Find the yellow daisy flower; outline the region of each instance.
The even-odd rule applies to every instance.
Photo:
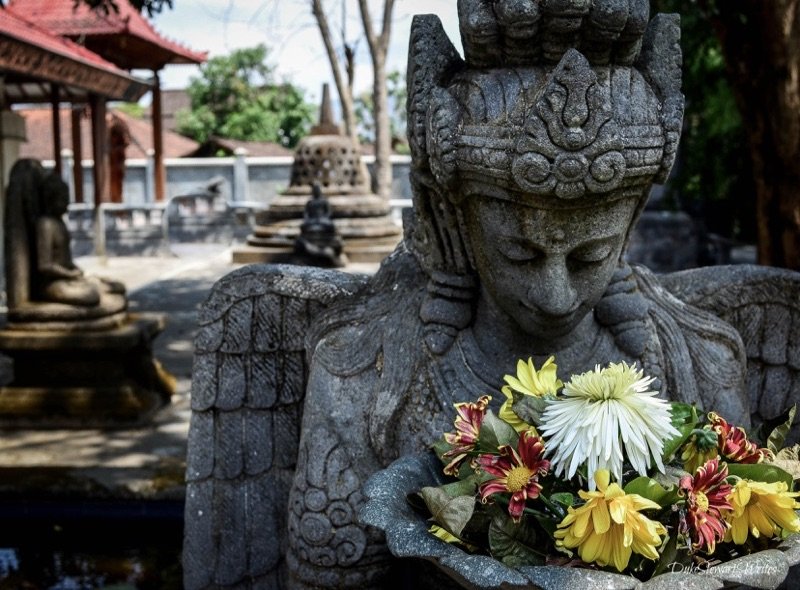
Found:
[[[515,391],[524,395],[539,397],[549,394],[554,395],[563,385],[562,381],[557,378],[557,366],[553,355],[546,360],[538,371],[535,368],[532,358],[528,359],[527,363],[522,360],[518,360],[516,377],[509,375],[503,377],[507,385],[503,386],[501,390],[506,399],[499,411],[499,417],[511,425],[520,433],[528,430],[530,426],[521,420],[512,409],[513,401],[513,395]]]
[[[611,483],[609,470],[602,469],[593,474],[598,491],[580,491],[579,496],[587,502],[578,508],[570,507],[567,515],[558,526],[555,536],[557,546],[572,549],[577,547],[580,558],[587,563],[596,563],[602,566],[612,565],[620,572],[626,568],[633,552],[652,560],[658,559],[659,555],[657,550],[667,532],[663,524],[649,519],[640,513],[641,510],[660,509],[659,505],[636,494],[628,494],[616,483]]]
[[[800,519],[795,512],[800,506],[795,499],[800,493],[788,491],[788,485],[784,482],[767,483],[741,479],[737,482],[728,498],[734,509],[725,516],[731,526],[725,536],[726,543],[732,540],[736,544],[744,544],[749,534],[756,538],[763,536],[770,538],[783,532],[800,532]]]

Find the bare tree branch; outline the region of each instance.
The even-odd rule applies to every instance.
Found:
[[[332,37],[327,17],[322,6],[321,0],[311,0],[312,12],[317,22],[331,67],[335,83],[340,100],[346,133],[356,141],[357,136],[355,112],[353,102],[352,90],[349,84],[344,81],[341,71],[340,62],[333,44]]]
[[[384,0],[383,22],[380,36],[376,35],[367,0],[359,0],[360,13],[373,64],[373,116],[375,127],[375,176],[376,192],[387,199],[390,195],[392,176],[392,171],[390,159],[391,151],[391,129],[388,111],[388,96],[386,74],[386,61],[391,30],[391,22],[394,0]]]

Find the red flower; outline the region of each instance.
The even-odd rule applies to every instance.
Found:
[[[759,463],[773,454],[767,449],[758,448],[756,444],[748,440],[743,428],[733,426],[714,412],[709,412],[710,429],[718,434],[720,453],[726,458],[737,463]]]
[[[464,402],[455,404],[457,415],[454,422],[456,431],[444,434],[445,441],[454,447],[443,454],[443,458],[453,458],[444,468],[444,474],[456,476],[460,466],[474,448],[479,436],[480,429],[491,397],[483,395],[475,402]]]
[[[538,482],[538,476],[545,475],[551,463],[543,458],[545,450],[543,440],[533,429],[521,433],[516,451],[509,444],[499,447],[499,455],[485,454],[478,456],[477,463],[482,469],[496,478],[480,484],[479,491],[482,503],[486,503],[491,495],[499,493],[512,493],[507,511],[515,522],[519,522],[524,511],[525,503],[528,498],[537,498],[542,487]]]
[[[729,525],[722,516],[721,510],[734,510],[727,498],[731,492],[732,486],[724,482],[728,476],[728,469],[725,463],[719,464],[719,457],[715,457],[696,470],[694,477],[687,475],[681,478],[679,482],[679,489],[686,497],[687,518],[686,523],[693,547],[698,550],[704,548],[706,552],[710,554],[714,552],[716,542],[722,541]]]

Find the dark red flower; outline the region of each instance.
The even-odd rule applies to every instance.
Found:
[[[537,498],[542,487],[538,482],[538,476],[545,475],[550,466],[550,462],[543,458],[545,450],[543,439],[532,429],[520,434],[517,450],[508,445],[499,446],[499,455],[491,454],[483,454],[478,457],[477,462],[481,469],[496,477],[483,483],[478,487],[482,503],[486,503],[491,495],[499,493],[511,493],[508,511],[515,523],[520,521],[527,498]]]
[[[444,434],[445,441],[454,447],[443,454],[443,458],[452,460],[444,467],[444,474],[456,476],[460,466],[474,448],[479,436],[480,429],[491,397],[483,395],[475,402],[464,402],[455,404],[457,415],[454,421],[455,432]]]
[[[686,475],[679,480],[679,489],[686,497],[686,508],[687,512],[686,523],[693,547],[697,549],[703,549],[710,554],[714,552],[716,542],[722,541],[729,525],[724,519],[722,511],[731,511],[733,507],[727,499],[733,487],[725,482],[728,475],[728,469],[725,463],[719,464],[719,457],[715,457],[697,469],[694,476]]]
[[[754,443],[748,440],[743,428],[731,425],[716,413],[710,412],[708,416],[710,423],[710,427],[718,436],[720,453],[729,460],[738,463],[758,463],[773,455],[767,448],[760,448]]]

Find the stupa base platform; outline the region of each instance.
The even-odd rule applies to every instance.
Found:
[[[239,264],[270,263],[293,263],[296,258],[293,247],[268,247],[244,245],[233,249],[231,262]],[[350,263],[379,263],[394,251],[394,246],[350,246],[345,244],[344,253]]]
[[[149,420],[157,410],[169,403],[176,382],[152,356],[152,342],[164,328],[164,316],[159,314],[131,314],[123,325],[109,330],[87,331],[61,331],[27,330],[17,325],[12,329],[0,329],[0,348],[13,362],[13,379],[5,386],[0,388],[0,428],[113,428],[137,426]]]

